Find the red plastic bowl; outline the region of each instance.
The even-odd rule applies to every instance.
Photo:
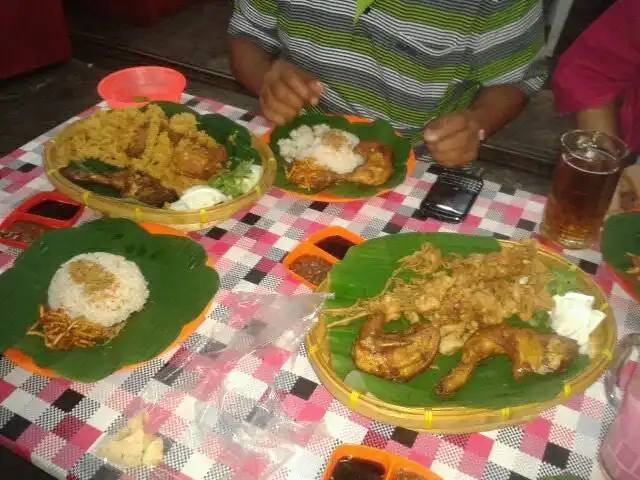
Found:
[[[140,66],[117,71],[107,76],[99,82],[97,90],[101,98],[106,101],[110,108],[140,107],[151,101],[164,101],[179,102],[186,85],[186,78],[179,72],[168,68],[156,66]]]

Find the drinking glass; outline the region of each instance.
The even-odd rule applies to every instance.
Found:
[[[557,160],[550,193],[545,207],[541,232],[542,236],[569,249],[580,249],[587,248],[597,241],[604,218],[614,193],[620,175],[622,162],[630,154],[626,144],[618,138],[598,131],[582,130],[574,130],[565,133],[561,139],[561,148]]]

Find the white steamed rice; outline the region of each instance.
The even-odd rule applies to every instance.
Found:
[[[138,266],[124,257],[108,253],[94,252],[75,256],[63,264],[55,273],[50,283],[48,291],[48,306],[53,309],[62,309],[69,317],[74,318],[84,316],[88,321],[105,326],[111,326],[125,321],[132,313],[142,310],[149,296],[148,285]],[[102,268],[115,276],[117,282],[107,291],[109,295],[102,295],[97,299],[86,296],[84,285],[76,283],[71,277],[69,264],[79,260],[98,263]]]
[[[349,132],[341,131],[347,141],[343,147],[336,149],[324,142],[324,137],[333,129],[325,124],[311,126],[303,125],[291,131],[289,137],[278,141],[280,154],[289,165],[295,161],[310,157],[315,158],[317,163],[338,174],[344,174],[352,172],[358,167],[363,164],[365,160],[362,156],[355,154],[353,150],[359,143],[359,138]]]

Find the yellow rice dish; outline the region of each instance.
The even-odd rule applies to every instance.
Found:
[[[93,158],[117,167],[143,172],[158,180],[162,186],[174,190],[180,195],[189,187],[207,184],[207,180],[224,168],[226,154],[224,146],[219,144],[205,132],[198,130],[196,117],[189,113],[181,113],[168,118],[158,105],[149,105],[145,110],[133,109],[124,109],[109,111],[101,111],[79,124],[75,134],[65,139],[58,147],[67,162],[83,162],[87,159]]]

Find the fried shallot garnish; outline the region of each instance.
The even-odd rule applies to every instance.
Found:
[[[39,317],[35,324],[29,328],[26,335],[33,335],[42,337],[45,345],[48,349],[65,351],[75,348],[89,348],[99,345],[103,345],[109,342],[119,334],[125,326],[124,322],[114,326],[106,327],[90,322],[83,317],[72,319],[61,309],[55,309],[39,306]]]

